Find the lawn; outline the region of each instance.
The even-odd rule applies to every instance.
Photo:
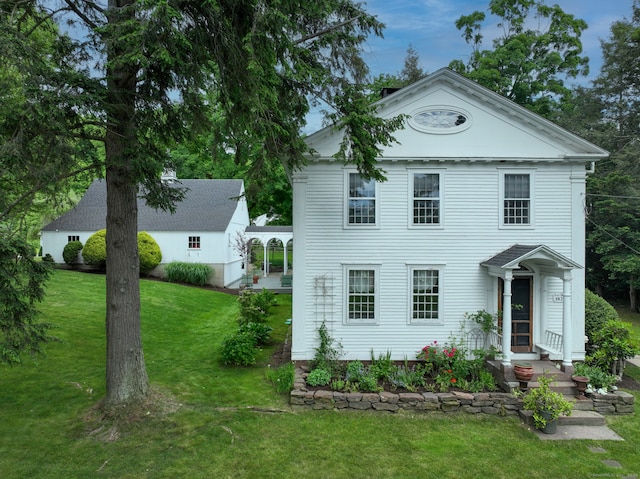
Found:
[[[256,368],[226,368],[219,363],[220,340],[236,328],[237,307],[235,297],[214,291],[154,281],[141,281],[144,354],[155,394],[164,400],[140,412],[142,419],[115,427],[114,423],[97,421],[94,407],[104,394],[104,276],[57,270],[48,286],[48,295],[41,308],[45,319],[58,325],[54,332],[62,341],[47,346],[48,356],[15,368],[0,367],[0,478],[316,478],[521,477],[536,478],[621,477],[640,472],[637,443],[640,438],[639,415],[609,418],[610,426],[625,438],[624,442],[592,441],[541,441],[516,419],[462,414],[381,414],[323,411],[291,412],[285,397],[276,394],[264,375],[273,347],[261,351]],[[287,335],[291,304],[290,296],[280,295],[271,323],[278,341]],[[601,462],[609,458],[623,463],[623,469],[612,469]],[[606,453],[593,454],[588,446],[602,446]]]

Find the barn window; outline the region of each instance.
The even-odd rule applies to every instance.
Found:
[[[200,236],[189,236],[188,241],[188,248],[191,249],[200,249],[201,247],[201,243]]]

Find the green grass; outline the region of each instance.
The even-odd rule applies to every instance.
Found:
[[[98,424],[84,420],[104,394],[104,276],[58,270],[49,284],[47,298],[42,307],[44,319],[60,326],[54,332],[63,342],[47,345],[48,357],[13,368],[0,367],[0,478],[353,478],[478,477],[505,478],[516,477],[539,478],[620,477],[640,472],[637,444],[640,439],[639,414],[608,419],[611,426],[626,439],[622,442],[594,441],[541,441],[516,419],[484,416],[431,414],[372,414],[326,411],[291,412],[284,397],[275,393],[264,372],[271,352],[267,347],[259,356],[259,366],[252,368],[226,368],[219,363],[219,347],[222,337],[236,328],[236,297],[197,288],[153,281],[141,281],[143,337],[146,363],[154,389],[163,391],[178,404],[176,412],[163,414],[151,407],[143,420],[120,426],[116,440],[105,440],[115,434],[108,428],[90,433]],[[283,321],[290,316],[290,296],[280,295],[271,322],[276,337],[283,340],[288,328]],[[601,463],[605,458],[620,461],[624,468],[614,470]],[[608,451],[602,455],[590,452],[588,446],[600,446]]]

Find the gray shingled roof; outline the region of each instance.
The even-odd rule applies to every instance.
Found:
[[[138,199],[138,231],[225,231],[238,205],[237,199],[242,193],[243,180],[214,180],[186,179],[177,181],[176,186],[187,189],[184,200],[176,204],[176,212],[173,214],[148,207],[143,199]],[[106,227],[106,183],[102,180],[94,180],[79,203],[71,210],[44,227],[42,231],[96,231]]]
[[[257,226],[251,225],[246,227],[245,231],[249,233],[253,232],[254,233],[275,233],[282,232],[293,233],[293,227],[284,225],[266,226]]]
[[[543,245],[522,245],[516,244],[491,258],[481,263],[481,265],[502,267],[540,247]]]

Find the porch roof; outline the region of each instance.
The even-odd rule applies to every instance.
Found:
[[[524,245],[516,244],[482,262],[481,265],[493,269],[497,268],[505,270],[512,269],[518,269],[522,262],[533,260],[562,270],[568,270],[582,268],[579,264],[557,252],[545,245]]]

